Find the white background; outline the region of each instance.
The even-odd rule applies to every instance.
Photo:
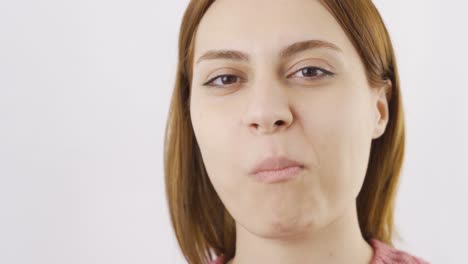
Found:
[[[178,248],[169,222],[163,181],[163,135],[175,74],[178,32],[187,0],[161,1],[86,0],[74,1],[46,0],[0,0],[0,263],[45,263],[49,264],[102,263],[186,263]],[[466,261],[468,182],[468,112],[467,99],[468,21],[465,1],[381,0],[375,2],[384,18],[393,40],[400,69],[402,89],[407,124],[407,142],[406,157],[396,209],[396,223],[405,240],[395,245],[434,263],[461,263]]]

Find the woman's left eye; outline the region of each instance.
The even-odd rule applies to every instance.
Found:
[[[295,72],[292,76],[296,75],[298,73],[302,73],[303,77],[304,77],[307,79],[317,79],[322,78],[326,76],[332,76],[335,74],[329,71],[318,67],[312,66],[307,66],[309,67],[305,67]]]

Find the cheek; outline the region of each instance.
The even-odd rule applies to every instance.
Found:
[[[233,165],[232,159],[237,156],[233,147],[237,144],[233,138],[231,130],[227,126],[232,125],[228,120],[232,120],[224,113],[220,113],[217,109],[227,109],[222,107],[216,107],[200,100],[196,101],[194,100],[191,105],[191,120],[195,136],[205,168],[214,187],[218,193],[231,192],[226,188],[231,188],[231,186],[236,185],[235,181],[236,179],[235,175],[230,175],[230,173],[234,173],[237,169],[232,167]]]
[[[232,164],[232,159],[240,154],[234,152],[240,141],[239,130],[240,118],[238,109],[243,109],[237,100],[229,100],[229,96],[225,98],[221,97],[200,95],[194,95],[191,107],[191,113],[192,123],[199,146],[206,159],[206,163],[213,163],[214,160],[218,160],[218,164],[222,165],[230,159]]]
[[[307,137],[316,152],[318,165],[317,177],[319,177],[324,195],[330,203],[330,206],[339,206],[349,202],[350,199],[354,199],[360,191],[367,167],[371,140],[371,136],[369,126],[369,108],[366,103],[365,96],[358,96],[356,91],[354,94],[341,94],[328,97],[328,99],[314,105],[310,104],[309,109],[302,112],[308,112],[307,116],[304,117],[305,121]]]
[[[239,156],[235,151],[235,145],[232,141],[232,136],[230,131],[226,126],[226,119],[220,120],[218,111],[214,114],[212,109],[198,109],[193,112],[193,126],[196,138],[207,174],[208,178],[223,204],[232,215],[241,215],[241,212],[236,204],[249,204],[243,200],[246,196],[239,196],[240,190],[244,191],[245,184],[240,176],[233,160],[237,160]]]

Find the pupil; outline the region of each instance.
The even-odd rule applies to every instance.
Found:
[[[227,75],[228,76],[223,76],[222,80],[224,84],[225,83],[229,83],[229,80],[233,81],[231,80],[235,79],[235,76]]]
[[[315,73],[315,69],[311,68],[305,68],[307,69],[303,69],[303,74],[306,76],[315,75],[312,73]]]

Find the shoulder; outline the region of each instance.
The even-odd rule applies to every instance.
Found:
[[[210,264],[225,264],[224,261],[225,263],[224,255],[220,255],[220,256],[213,260],[208,263]]]
[[[390,246],[390,245],[386,244],[379,240],[375,239],[370,239],[369,242],[372,247],[374,251],[374,255],[370,264],[430,264],[429,262],[419,257],[410,254],[402,250],[397,249]],[[220,256],[213,260],[208,263],[210,264],[225,264],[224,254]]]
[[[412,255],[405,251],[394,248],[387,244],[379,240],[375,239],[370,239],[369,242],[374,250],[374,256],[372,260],[371,264],[430,264],[429,262],[419,257]]]

